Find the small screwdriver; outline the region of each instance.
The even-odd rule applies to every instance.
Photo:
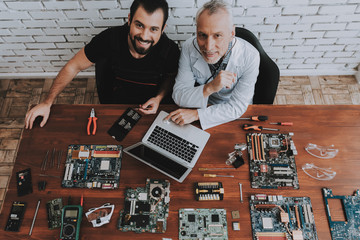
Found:
[[[268,123],[270,124],[277,125],[287,126],[291,126],[294,124],[291,122],[276,122],[272,123]]]
[[[235,168],[231,168],[227,167],[228,168],[200,168],[197,170],[201,171],[205,171],[220,170],[235,170]]]
[[[263,128],[262,126],[258,126],[249,124],[244,124],[243,127],[244,130],[253,130],[257,131],[268,130],[275,131],[279,131],[279,129],[267,128]]]
[[[205,174],[202,176],[207,177],[235,177],[232,175],[224,175],[210,174]]]
[[[251,117],[242,118],[238,118],[238,120],[244,120],[259,121],[264,121],[268,120],[268,116],[249,116]]]

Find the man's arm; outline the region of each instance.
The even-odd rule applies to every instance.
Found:
[[[50,110],[51,106],[56,98],[66,86],[67,84],[71,82],[74,77],[82,70],[89,68],[93,63],[89,61],[84,52],[84,48],[82,48],[60,71],[53,83],[50,89],[49,93],[44,101],[28,111],[25,118],[25,129],[32,129],[34,120],[39,116],[42,116],[43,118],[42,122],[40,123],[40,127],[43,127],[46,123],[50,114]]]

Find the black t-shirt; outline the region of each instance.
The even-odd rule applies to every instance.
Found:
[[[99,96],[101,103],[145,103],[148,99],[157,95],[162,81],[175,78],[178,68],[178,63],[180,52],[176,43],[171,40],[163,33],[159,41],[147,55],[139,59],[134,58],[130,53],[127,38],[128,38],[129,28],[126,22],[126,25],[110,28],[105,30],[93,38],[85,47],[85,53],[88,59],[96,65],[96,77]],[[167,99],[166,103],[171,99],[171,95]]]

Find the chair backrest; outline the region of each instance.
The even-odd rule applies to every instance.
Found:
[[[236,27],[236,36],[245,40],[251,44],[259,51],[260,55],[260,60],[259,73],[255,87],[255,91],[253,99],[253,104],[273,104],[275,97],[277,89],[280,76],[280,72],[278,67],[274,61],[268,56],[261,45],[259,41],[253,33],[248,30],[244,28]]]

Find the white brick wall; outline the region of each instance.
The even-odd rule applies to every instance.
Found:
[[[323,73],[325,69],[330,69],[333,74],[355,74],[360,61],[360,0],[227,0],[233,7],[234,22],[236,26],[247,28],[257,36],[265,49],[278,65],[281,71],[289,75],[307,75],[310,71],[316,75],[317,71]],[[39,75],[55,75],[67,61],[95,35],[108,27],[121,25],[126,22],[132,0],[74,0],[55,1],[41,0],[37,1],[29,0],[2,0],[0,4],[0,77],[22,76],[26,77],[31,73]],[[167,35],[180,44],[193,35],[196,29],[194,18],[198,8],[208,0],[168,0],[170,8],[166,31]],[[91,68],[83,74],[92,75],[95,68]]]

